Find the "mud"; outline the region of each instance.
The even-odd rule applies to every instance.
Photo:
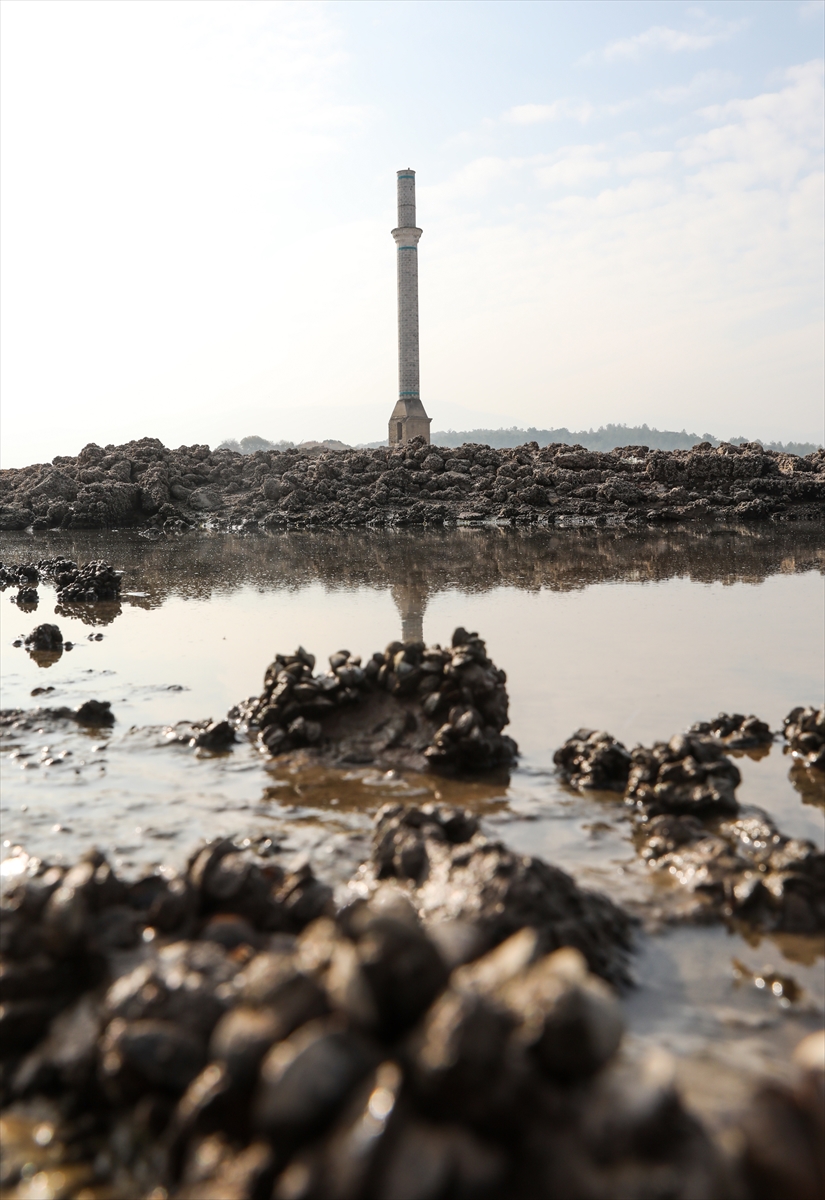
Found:
[[[18,854],[2,911],[2,1182],[6,1196],[203,1200],[370,1200],[538,1197],[741,1200],[818,1194],[822,1072],[817,1034],[801,1045],[795,1079],[758,1090],[727,1153],[687,1109],[674,1082],[673,1064],[663,1051],[624,1053],[622,1011],[604,978],[623,974],[631,924],[618,906],[580,890],[562,871],[483,838],[472,815],[458,808],[384,809],[376,819],[372,852],[338,902],[307,866],[290,870],[269,840],[245,847],[223,839],[198,848],[181,875],[167,868],[130,882],[118,878],[101,854],[91,853],[67,870]]]
[[[0,530],[136,527],[177,532],[195,526],[254,528],[438,525],[457,521],[537,524],[627,524],[821,519],[825,497],[825,450],[802,457],[765,450],[757,443],[711,445],[703,442],[687,451],[662,451],[630,445],[607,453],[557,443],[541,448],[535,443],[507,450],[469,444],[455,449],[414,442],[404,449],[345,450],[306,454],[297,449],[246,454],[196,445],[169,450],[156,439],[147,438],[121,446],[88,444],[77,457],[58,456],[54,461],[0,474]]]

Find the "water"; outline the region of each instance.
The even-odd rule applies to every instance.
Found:
[[[442,798],[474,806],[509,844],[562,865],[587,886],[597,887],[644,912],[654,886],[630,844],[628,827],[616,800],[572,795],[553,774],[552,753],[579,725],[606,729],[630,745],[666,737],[722,710],[754,713],[776,728],[795,704],[822,703],[825,646],[824,551],[821,530],[798,527],[701,534],[691,531],[631,535],[594,529],[541,532],[462,528],[448,532],[296,532],[264,537],[200,534],[155,543],[126,532],[3,536],[2,559],[23,561],[63,554],[80,562],[103,557],[124,570],[122,602],[60,613],[52,590],[42,585],[36,617],[4,603],[0,654],[4,707],[75,705],[90,697],[111,701],[117,720],[112,733],[18,731],[0,760],[2,839],[54,860],[69,860],[95,842],[127,873],[149,862],[181,860],[202,835],[264,832],[318,862],[345,866],[366,842],[370,812],[390,797]],[[251,746],[241,744],[227,757],[199,756],[187,747],[169,744],[162,728],[180,721],[222,716],[237,700],[257,692],[272,655],[302,644],[322,662],[340,647],[365,656],[399,636],[446,642],[459,623],[480,632],[494,661],[508,672],[511,726],[523,756],[509,783],[464,784],[420,776],[395,781],[370,770],[289,772],[268,767]],[[633,1037],[667,1043],[678,1057],[683,1081],[698,1105],[728,1107],[745,1079],[765,1068],[780,1071],[792,1043],[823,1019],[822,939],[744,939],[719,927],[670,929],[640,937],[636,989],[625,1001]],[[823,809],[796,791],[788,777],[789,760],[777,742],[765,756],[740,756],[740,800],[766,808],[786,834],[824,842]],[[76,648],[42,668],[12,641],[41,621],[56,621]],[[733,970],[734,957],[750,970],[781,969],[795,977],[803,996],[791,1006]]]

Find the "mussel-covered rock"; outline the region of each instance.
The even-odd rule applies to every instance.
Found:
[[[648,748],[637,746],[630,754],[607,733],[580,730],[554,756],[562,777],[577,788],[598,787],[620,789],[622,771],[628,767],[623,796],[635,824],[637,848],[650,867],[680,884],[697,902],[681,909],[681,914],[704,920],[723,917],[746,921],[764,929],[808,933],[825,928],[825,856],[809,841],[783,836],[766,813],[756,809],[741,811],[734,792],[741,778],[737,767],[726,755],[723,740],[770,735],[769,729],[755,718],[721,716],[717,722],[694,726],[693,730]]]
[[[770,745],[774,735],[766,723],[753,715],[720,713],[714,720],[707,722],[703,721],[694,723],[687,733],[713,737],[722,742],[731,750],[745,750]]]
[[[632,925],[625,912],[602,895],[579,888],[568,874],[536,857],[516,854],[499,842],[486,838],[472,814],[446,806],[427,805],[421,808],[385,807],[377,816],[372,860],[361,868],[351,886],[356,893],[374,894],[383,880],[395,879],[443,948],[442,952],[454,961],[479,954],[525,926],[535,929],[545,952],[572,945],[582,951],[592,971],[614,982],[623,981]]]
[[[631,763],[625,795],[626,802],[651,817],[664,813],[702,817],[735,815],[738,810],[735,790],[741,779],[740,771],[726,755],[715,739],[701,735],[675,735],[668,743],[658,742],[651,748],[638,747],[631,752]]]
[[[631,923],[619,907],[580,889],[561,871],[483,838],[473,815],[453,808],[384,809],[377,822],[373,855],[351,881],[350,897],[336,910],[308,868],[293,872],[225,839],[200,848],[182,875],[162,871],[126,885],[96,852],[67,870],[30,860],[3,901],[0,982],[8,1035],[0,1091],[4,1108],[2,1184],[18,1200],[31,1194],[27,1163],[44,1163],[41,1193],[51,1194],[48,1173],[117,1196],[168,1196],[170,1200],[467,1200],[632,1197],[636,1200],[762,1200],[774,1179],[782,1196],[816,1176],[812,1091],[762,1097],[751,1111],[737,1180],[726,1172],[710,1139],[681,1103],[667,1056],[623,1057],[621,1007],[606,980],[622,979]],[[808,863],[803,849],[737,818],[718,828],[728,841],[759,842],[768,877]],[[695,816],[659,816],[652,821],[684,822],[705,829]],[[766,1152],[766,1120],[783,1145]],[[52,1145],[48,1159],[30,1147]]]
[[[604,731],[580,729],[554,754],[554,760],[563,779],[572,786],[581,789],[608,790],[624,792],[627,785],[631,761],[631,756],[623,744]]]
[[[229,715],[233,721],[257,735],[260,747],[273,756],[298,751],[329,764],[365,763],[456,772],[484,771],[512,764],[518,754],[515,742],[501,732],[508,721],[507,677],[488,658],[484,642],[475,634],[458,627],[448,649],[416,642],[394,642],[363,665],[361,658],[344,649],[329,657],[329,671],[314,675],[315,658],[301,647],[292,655],[278,655],[266,672],[262,694],[237,706]]]
[[[24,639],[25,646],[31,650],[42,651],[53,651],[62,650],[63,644],[63,638],[60,628],[54,624],[43,623],[37,626]]]
[[[797,1200],[815,1200],[825,1190],[825,1031],[809,1034],[798,1046],[794,1056],[800,1069],[799,1077],[790,1085],[771,1083],[758,1088],[745,1115],[742,1128],[744,1145],[742,1163],[749,1194],[755,1200],[769,1200],[781,1196],[793,1197]]]
[[[751,808],[736,818],[723,820],[710,827],[692,817],[661,815],[639,823],[638,836],[642,854],[650,866],[688,889],[704,902],[695,915],[705,917],[713,914],[740,919],[765,929],[808,934],[825,928],[825,856],[809,841],[784,837],[766,814]]]
[[[792,753],[804,766],[825,773],[825,706],[819,708],[799,706],[793,709],[783,721],[784,736]]]

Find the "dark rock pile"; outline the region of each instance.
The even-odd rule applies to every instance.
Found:
[[[60,628],[54,624],[43,623],[37,626],[24,639],[25,646],[31,651],[55,651],[62,650],[64,643]]]
[[[721,741],[731,750],[743,750],[754,749],[771,744],[774,736],[768,725],[753,715],[720,713],[713,721],[693,723],[688,733],[710,736]]]
[[[825,772],[825,707],[816,708],[799,706],[793,709],[783,721],[784,736],[793,755],[807,768]]]
[[[808,706],[794,708],[784,720],[785,752],[792,756],[793,761],[789,774],[792,783],[798,790],[804,802],[825,808],[825,707],[816,708]]]
[[[75,709],[64,706],[55,708],[19,709],[0,709],[0,729],[33,729],[45,723],[50,725],[55,722],[68,721],[93,728],[113,725],[115,721],[110,702],[89,699]]]
[[[563,936],[560,921],[523,927],[525,899],[548,889],[557,919],[568,905],[566,932],[575,932],[583,900],[574,885],[538,875],[500,894],[511,921],[474,939],[476,911],[467,912],[462,954],[447,955],[400,886],[391,881],[335,910],[330,891],[307,867],[291,875],[274,859],[220,840],[195,853],[184,875],[163,872],[127,885],[96,852],[69,870],[23,859],[21,876],[5,897],[2,914],[0,1047],[4,1130],[3,1186],[27,1188],[24,1165],[50,1144],[47,1170],[122,1198],[166,1195],[184,1200],[362,1200],[512,1198],[621,1196],[657,1199],[728,1196],[729,1172],[698,1122],[684,1110],[666,1065],[655,1057],[632,1067],[618,1057],[623,1021],[612,993],[574,948],[545,952]],[[416,815],[428,846],[451,833],[454,852],[474,823],[465,813],[449,810]],[[388,835],[401,829],[397,813],[384,813],[377,828],[373,874],[388,878]],[[40,1195],[52,1195],[49,1177],[39,1178]]]
[[[607,790],[624,792],[628,781],[631,757],[624,745],[604,731],[581,729],[575,732],[553,756],[561,776],[568,784],[580,790]]]
[[[651,868],[666,874],[696,898],[697,904],[690,913],[695,919],[734,918],[767,930],[807,933],[825,929],[825,856],[809,841],[783,836],[766,813],[756,808],[741,809],[734,793],[741,775],[716,738],[693,732],[647,748],[637,746],[631,753],[608,734],[580,730],[554,755],[563,778],[574,787],[621,791],[634,820],[638,850]]]
[[[330,451],[308,454],[299,449],[260,451],[250,455],[196,445],[169,450],[156,439],[147,438],[121,446],[88,445],[77,455],[0,474],[0,529],[93,528],[134,524],[174,530],[205,521],[236,526],[295,526],[424,525],[459,519],[495,519],[527,523],[628,523],[821,518],[825,496],[825,450],[803,457],[765,450],[757,443],[714,447],[704,442],[687,451],[652,451],[646,446],[627,446],[605,453],[559,443],[540,448],[535,442],[509,450],[469,444],[453,449],[414,442],[404,448]]]
[[[61,557],[41,560],[37,563],[9,564],[0,564],[0,590],[12,586],[18,586],[20,590],[13,600],[19,604],[36,604],[38,600],[37,585],[44,580],[51,580],[56,588],[58,604],[67,605],[119,600],[121,587],[121,574],[109,563],[99,560],[91,561],[81,567],[75,562]]]
[[[342,650],[330,657],[330,670],[314,676],[315,657],[300,647],[293,655],[279,655],[266,671],[263,694],[241,704],[229,714],[232,720],[258,735],[261,746],[274,756],[303,748],[327,763],[371,763],[422,769],[429,766],[443,770],[485,770],[513,763],[518,752],[514,741],[500,732],[508,721],[507,676],[488,659],[483,639],[458,627],[449,649],[416,642],[394,642],[363,665],[361,658]]]
[[[561,871],[483,841],[473,817],[458,809],[384,810],[376,823],[374,851],[336,907],[331,890],[306,867],[291,872],[279,862],[269,839],[243,848],[224,838],[196,851],[182,875],[166,869],[129,883],[119,879],[101,854],[93,851],[69,870],[19,856],[19,870],[0,911],[0,1097],[3,1134],[0,1177],[8,1198],[104,1196],[127,1200],[537,1200],[553,1195],[569,1200],[765,1200],[769,1196],[808,1197],[797,1185],[818,1181],[821,1072],[817,1039],[805,1039],[796,1084],[761,1088],[745,1115],[731,1155],[724,1156],[679,1098],[669,1057],[659,1050],[630,1057],[621,1052],[623,1021],[613,990],[588,965],[598,919],[604,953],[624,956],[629,919],[606,899],[588,917],[587,898]],[[474,854],[499,853],[498,866],[477,872],[490,888],[480,899],[462,872]],[[442,891],[440,905],[424,896],[428,887]]]

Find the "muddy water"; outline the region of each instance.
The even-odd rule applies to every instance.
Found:
[[[70,859],[94,842],[127,872],[147,862],[179,861],[200,837],[221,833],[264,834],[340,877],[365,846],[370,812],[388,799],[437,797],[473,805],[508,843],[562,865],[579,879],[649,914],[656,890],[630,844],[628,827],[614,798],[577,796],[561,788],[552,771],[552,752],[580,725],[607,729],[630,745],[666,737],[722,710],[754,713],[776,728],[794,704],[822,702],[825,640],[822,531],[797,529],[623,534],[588,529],[536,533],[468,528],[442,533],[297,533],[263,537],[204,534],[154,543],[128,533],[4,536],[0,548],[3,561],[29,561],[60,554],[82,561],[103,557],[125,571],[121,603],[56,611],[54,592],[41,584],[37,613],[22,612],[3,598],[1,652],[3,707],[76,704],[90,697],[110,701],[117,720],[110,734],[36,728],[13,735],[0,759],[2,835],[6,852],[17,843],[48,859]],[[445,642],[458,624],[480,631],[494,660],[508,672],[512,732],[523,754],[509,781],[465,785],[428,778],[387,778],[373,771],[286,773],[271,769],[245,744],[225,756],[202,755],[170,742],[164,728],[181,721],[221,716],[238,700],[257,691],[272,654],[303,644],[321,661],[341,647],[366,656],[398,636]],[[748,1078],[766,1068],[781,1073],[788,1049],[802,1033],[821,1024],[824,999],[821,939],[748,939],[720,928],[680,928],[639,935],[638,987],[625,1001],[634,1038],[667,1043],[677,1056],[683,1081],[702,1107],[727,1111]],[[740,757],[740,801],[767,808],[784,832],[823,844],[823,811],[788,780],[790,762],[777,742],[766,755]],[[56,621],[74,649],[42,667],[12,642],[41,621]]]

